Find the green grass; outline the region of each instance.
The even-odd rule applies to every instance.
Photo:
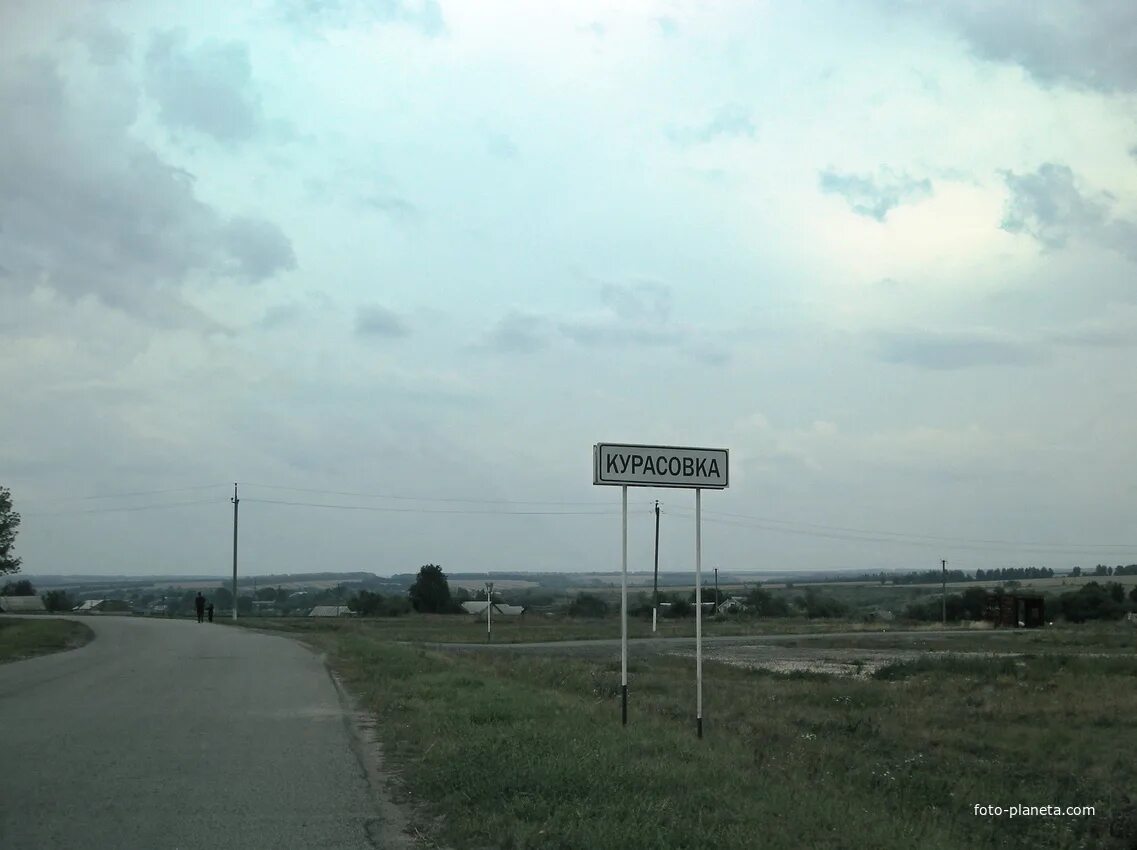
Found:
[[[39,655],[73,649],[85,644],[95,636],[90,628],[84,624],[69,620],[18,618],[0,618],[0,663],[14,661]]]
[[[694,663],[662,655],[633,663],[630,675],[630,725],[619,726],[619,662],[503,653],[451,653],[395,643],[385,629],[337,625],[306,630],[306,638],[326,650],[348,684],[379,719],[377,730],[406,795],[427,813],[426,830],[454,848],[812,848],[1132,847],[1137,840],[1137,810],[1127,798],[1137,777],[1131,753],[1137,751],[1137,663],[1132,656],[1029,655],[1017,658],[927,658],[886,668],[874,680],[764,673],[711,663],[705,664],[705,739],[694,737]],[[975,817],[973,804],[1096,805],[1095,817]]]
[[[885,649],[894,648],[965,652],[986,651],[1025,653],[1053,651],[1067,654],[1130,650],[1137,644],[1137,628],[1125,622],[1110,621],[1072,624],[1036,629],[957,629],[948,634],[921,634],[919,630],[914,631],[890,627],[888,632],[866,630],[862,635],[855,637],[821,637],[789,644],[819,648],[835,647],[839,648],[854,647],[870,649]]]
[[[290,632],[297,634],[364,631],[393,640],[441,643],[486,643],[486,622],[461,615],[409,614],[390,618],[274,618],[244,617],[236,621],[240,626]],[[600,639],[619,639],[620,623],[618,616],[596,619],[578,619],[561,616],[527,615],[521,618],[495,619],[493,623],[493,643],[508,643]],[[703,624],[705,636],[722,636],[860,631],[880,631],[880,624],[870,626],[846,620],[812,621],[803,618],[733,619],[714,620],[706,617]],[[694,618],[665,619],[658,621],[658,637],[695,637]],[[653,636],[650,619],[629,618],[629,637],[646,638]],[[232,619],[220,618],[222,624],[233,624]]]

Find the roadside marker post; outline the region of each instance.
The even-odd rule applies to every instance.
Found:
[[[622,486],[621,615],[621,724],[627,726],[627,667],[628,645],[627,602],[627,490],[628,486],[695,489],[696,511],[696,728],[699,739],[703,738],[702,664],[701,493],[703,489],[727,489],[729,482],[729,452],[725,449],[716,449],[635,444],[597,443],[593,448],[594,485]],[[655,629],[655,611],[653,605],[653,633]]]

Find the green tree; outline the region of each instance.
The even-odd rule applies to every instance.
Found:
[[[813,588],[807,588],[802,603],[808,618],[837,618],[845,616],[848,612],[848,606],[836,598],[825,595]]]
[[[217,609],[226,609],[231,610],[233,602],[232,592],[229,588],[222,585],[212,592],[212,599]]]
[[[12,509],[12,499],[8,488],[0,487],[0,574],[14,573],[19,572],[21,558],[15,556],[12,552],[15,538],[21,519],[19,514]]]
[[[36,591],[29,579],[24,579],[14,582],[7,582],[0,591],[0,595],[7,596],[34,596]]]
[[[409,590],[412,607],[420,613],[453,613],[455,605],[452,599],[446,576],[439,565],[429,564],[421,567],[415,581]]]
[[[784,617],[789,615],[789,604],[783,596],[777,595],[762,587],[754,587],[746,597],[746,603],[752,611],[761,617]]]
[[[75,606],[75,602],[65,590],[52,590],[46,592],[43,596],[44,607],[49,611],[71,611]]]

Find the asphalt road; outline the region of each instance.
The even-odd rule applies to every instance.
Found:
[[[351,713],[318,656],[289,639],[218,624],[122,617],[86,617],[97,638],[80,649],[0,666],[0,848],[233,848],[336,848],[369,850],[402,843],[382,821],[359,744],[352,731]]]

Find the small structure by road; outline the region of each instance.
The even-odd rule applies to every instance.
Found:
[[[0,613],[31,613],[47,611],[40,595],[30,595],[28,596],[0,596]]]

